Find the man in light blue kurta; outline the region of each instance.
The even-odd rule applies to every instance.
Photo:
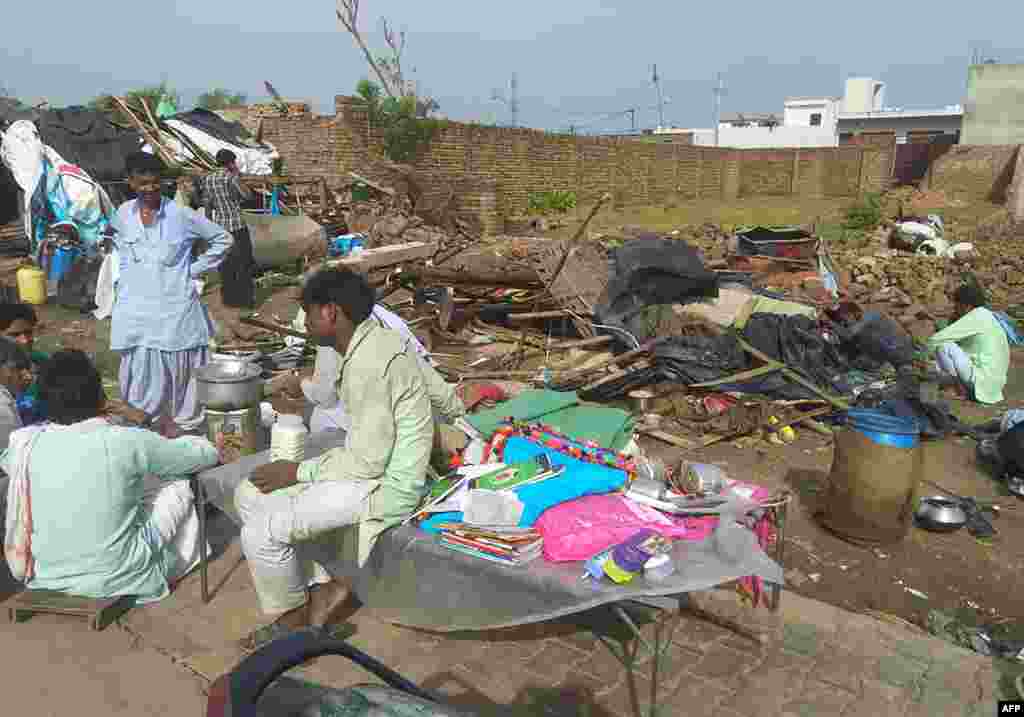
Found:
[[[219,266],[233,243],[227,231],[195,212],[163,198],[160,191],[161,163],[153,156],[141,152],[129,159],[129,181],[138,198],[121,205],[112,224],[118,257],[119,275],[111,326],[111,348],[121,354],[120,377],[121,397],[131,406],[145,413],[150,421],[166,415],[185,429],[195,428],[203,418],[196,396],[194,371],[207,362],[207,348],[214,329],[192,281]],[[193,261],[193,246],[202,239],[207,245],[206,251]]]
[[[102,413],[104,401],[100,377],[85,355],[77,351],[60,351],[41,369],[41,391],[52,408],[51,423],[19,429],[12,435],[10,448],[0,453],[0,468],[13,477],[26,453],[31,509],[31,550],[35,574],[26,586],[90,597],[137,596],[143,603],[167,596],[170,583],[194,567],[198,557],[198,524],[188,480],[174,480],[217,464],[217,449],[205,438],[188,436],[172,440],[148,430],[113,425]],[[147,491],[147,475],[163,480]]]

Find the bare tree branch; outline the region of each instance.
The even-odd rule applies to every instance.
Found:
[[[364,55],[368,63],[380,80],[384,90],[392,99],[396,98],[394,90],[370,52],[358,28],[359,0],[337,0],[336,15],[341,23],[352,36]]]
[[[387,19],[383,17],[381,19],[385,41],[391,50],[392,56],[389,61],[391,77],[401,97],[410,94],[401,65],[401,59],[406,40],[406,31],[399,32],[397,36],[389,25]]]

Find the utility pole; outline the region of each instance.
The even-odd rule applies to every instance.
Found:
[[[636,123],[636,108],[631,108],[626,110],[625,112],[631,116],[631,129],[635,132],[637,128]]]
[[[661,86],[656,64],[655,63],[652,67],[653,78],[652,79],[657,91],[658,99],[659,125],[660,130],[664,125],[664,105]]]
[[[718,73],[716,86],[713,91],[714,97],[714,143],[716,147],[720,145],[719,129],[720,123],[721,99],[726,91],[723,83],[722,74]]]
[[[510,83],[510,95],[509,106],[511,117],[512,127],[519,127],[518,121],[519,107],[517,74],[513,73]]]

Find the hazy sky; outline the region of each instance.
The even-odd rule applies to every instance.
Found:
[[[721,71],[726,87],[722,112],[780,111],[785,96],[840,96],[847,76],[870,76],[885,82],[888,106],[937,107],[963,102],[971,49],[980,49],[1002,61],[1024,62],[1024,3],[1014,0],[948,6],[873,0],[837,5],[826,2],[649,2],[618,0],[517,0],[513,2],[362,0],[362,27],[371,46],[383,47],[379,20],[382,15],[409,32],[404,63],[451,119],[507,122],[505,106],[489,100],[495,88],[506,87],[513,73],[518,75],[521,124],[560,130],[574,124],[593,131],[628,128],[628,116],[605,117],[636,106],[639,126],[657,125],[657,96],[650,79],[653,62],[662,77],[666,125],[711,127],[715,76]],[[293,0],[279,4],[234,0],[177,0],[150,5],[122,0],[82,3],[8,2],[3,10],[4,38],[0,51],[0,84],[24,100],[48,99],[53,105],[80,104],[101,93],[117,93],[165,79],[191,103],[204,89],[219,86],[246,93],[252,101],[264,99],[263,80],[269,80],[286,98],[310,100],[319,111],[331,112],[335,94],[349,94],[368,68],[351,39],[335,20],[333,0]]]

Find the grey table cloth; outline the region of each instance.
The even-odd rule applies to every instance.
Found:
[[[520,567],[509,567],[443,548],[438,537],[411,525],[396,527],[380,538],[364,568],[357,567],[352,531],[337,531],[302,547],[303,554],[320,562],[331,575],[349,582],[359,599],[379,617],[394,624],[434,631],[483,630],[539,622],[579,613],[595,607],[623,601],[670,596],[713,587],[752,574],[774,583],[783,583],[783,570],[762,551],[752,532],[724,519],[714,534],[703,542],[676,541],[673,550],[676,573],[660,583],[649,582],[642,576],[623,586],[583,579],[582,563],[551,563],[541,559]],[[256,467],[268,462],[269,451],[263,451],[199,474],[209,499],[236,522],[240,522],[233,500],[234,489]],[[311,435],[306,456],[316,456],[343,441],[342,433],[323,433]]]

